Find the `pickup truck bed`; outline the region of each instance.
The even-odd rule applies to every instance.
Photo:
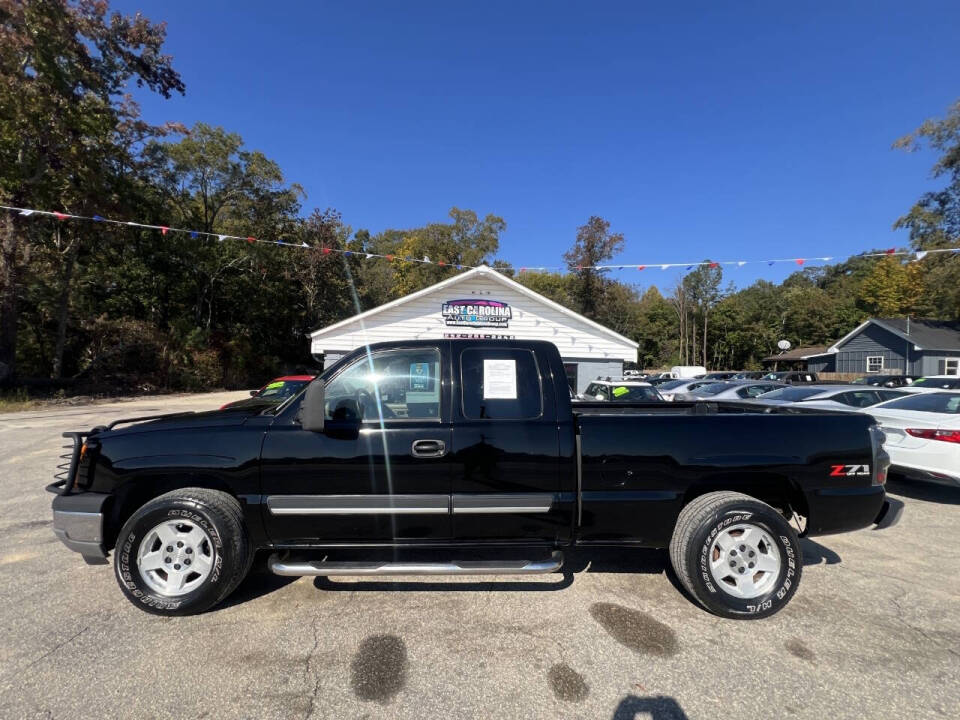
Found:
[[[116,574],[126,596],[143,608],[161,614],[195,613],[220,601],[244,575],[255,550],[272,550],[269,566],[279,574],[516,573],[548,572],[561,565],[564,546],[616,545],[669,548],[680,578],[707,609],[731,617],[760,617],[782,608],[796,589],[801,569],[794,519],[803,534],[821,534],[895,523],[900,513],[883,492],[887,459],[869,416],[774,412],[744,403],[571,403],[559,352],[551,343],[535,341],[446,340],[380,344],[348,355],[296,397],[275,409],[239,408],[216,412],[147,418],[72,434],[74,449],[64,483],[53,486],[55,533],[91,562],[102,561],[113,548]],[[339,550],[440,548],[464,554],[513,548],[519,559],[391,562],[329,559]]]

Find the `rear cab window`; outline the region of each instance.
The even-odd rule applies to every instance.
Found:
[[[534,352],[526,349],[504,348],[469,348],[462,351],[460,357],[461,380],[460,385],[462,413],[465,418],[475,420],[515,420],[539,418],[543,412],[543,394],[541,384],[540,372]]]

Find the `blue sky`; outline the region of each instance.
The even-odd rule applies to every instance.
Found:
[[[248,146],[263,151],[308,192],[305,208],[334,206],[354,228],[412,227],[443,219],[451,205],[503,216],[508,224],[499,255],[517,266],[556,265],[589,215],[600,214],[627,238],[619,263],[654,263],[849,254],[907,242],[891,225],[933,181],[928,177],[933,156],[892,151],[890,143],[960,98],[960,43],[956,42],[960,2],[663,3],[371,2],[265,4],[222,2],[144,4],[123,0],[112,7],[168,21],[168,49],[187,86],[186,97],[166,100],[138,93],[148,120],[204,121],[242,134]],[[779,281],[796,266],[725,269],[725,278],[742,285],[760,277]],[[617,273],[632,283],[670,285],[675,271]]]

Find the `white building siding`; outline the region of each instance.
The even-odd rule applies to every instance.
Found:
[[[559,348],[561,356],[619,363],[636,360],[636,344],[609,331],[592,325],[586,320],[554,307],[545,298],[533,297],[513,287],[514,282],[484,267],[484,272],[473,271],[462,276],[461,282],[444,283],[409,297],[402,302],[377,309],[365,317],[360,317],[312,333],[311,354],[340,354],[369,343],[413,339],[436,339],[458,334],[504,336],[552,341]],[[512,315],[506,328],[487,327],[481,328],[448,326],[440,311],[444,302],[469,298],[501,301],[511,307]]]

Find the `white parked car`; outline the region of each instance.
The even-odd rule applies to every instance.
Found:
[[[876,418],[885,435],[884,447],[891,458],[891,471],[901,473],[910,478],[926,480],[947,484],[960,485],[960,391],[936,391],[907,394],[903,397],[880,404],[862,411]]]
[[[707,374],[706,368],[702,366],[673,366],[670,371],[675,379],[690,379],[700,377]]]
[[[663,399],[657,389],[649,383],[637,380],[627,379],[621,380],[599,379],[590,383],[577,399],[583,401],[636,402],[655,402]]]

